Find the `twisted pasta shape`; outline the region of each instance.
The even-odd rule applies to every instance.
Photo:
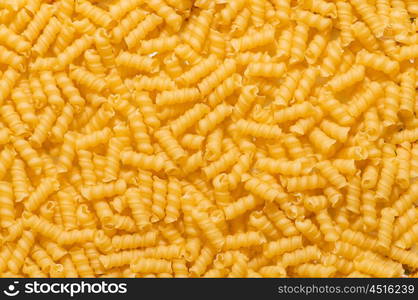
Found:
[[[175,32],[179,31],[183,21],[180,15],[177,14],[173,8],[165,3],[164,0],[151,0],[147,2],[147,5],[151,8],[160,16],[164,19],[168,26],[170,26]]]
[[[381,19],[379,17],[375,12],[373,6],[360,0],[350,0],[350,1],[366,24],[370,27],[376,37],[378,38],[382,37],[383,34],[385,29],[385,25],[383,24]]]
[[[318,243],[322,241],[323,239],[322,235],[320,231],[314,223],[309,219],[304,219],[302,220],[297,220],[295,221],[295,225],[298,231],[306,238],[310,241],[314,243]],[[297,238],[301,238],[299,236],[295,236],[294,238],[299,237]],[[296,249],[291,249],[294,250]]]
[[[219,124],[224,121],[225,118],[232,114],[232,110],[233,110],[232,106],[228,105],[224,103],[222,103],[218,105],[210,112],[203,118],[198,122],[197,127],[197,133],[202,135],[205,136],[211,131]]]
[[[9,168],[11,167],[15,157],[16,153],[11,147],[5,147],[0,153],[0,179],[3,179],[5,176]]]
[[[414,104],[415,89],[416,73],[414,69],[408,66],[407,70],[400,75],[401,83],[400,81],[401,93],[399,111],[398,113],[400,117],[407,119],[412,117],[414,114],[414,108],[415,102]]]
[[[157,241],[157,231],[149,231],[144,234],[140,234],[136,233],[137,234],[121,235],[114,235],[112,238],[112,245],[115,250],[128,249],[132,249],[140,247],[148,247],[155,246]]]
[[[266,241],[266,240],[263,234],[259,232],[255,231],[246,231],[248,232],[243,232],[232,235],[227,235],[225,238],[224,249],[227,250],[232,250],[257,246],[263,245]]]
[[[280,77],[285,73],[286,69],[286,65],[283,63],[277,63],[265,62],[267,63],[259,62],[253,62],[248,65],[246,70],[244,73],[245,76],[250,76],[271,77],[278,78]]]
[[[60,90],[58,88],[56,82],[56,80],[51,71],[44,71],[40,73],[40,77],[39,77],[43,87],[43,89],[47,97],[48,102],[52,107],[55,112],[59,112],[63,107],[65,103],[64,99],[61,96]]]
[[[299,22],[303,22],[308,25],[308,26],[313,27],[320,31],[324,31],[328,30],[331,26],[332,24],[332,20],[330,19],[306,10],[296,10],[295,15],[295,19]]]
[[[321,252],[319,248],[315,245],[316,246],[309,246],[290,252],[284,253],[282,257],[282,263],[284,267],[302,265],[300,264],[306,263],[310,261],[317,260],[321,257]]]
[[[308,25],[304,23],[300,22],[298,22],[294,30],[290,49],[290,54],[289,63],[291,64],[295,64],[302,61],[304,59],[304,55],[306,48],[306,44],[308,39],[309,29]]]
[[[27,141],[21,138],[13,138],[12,141],[13,145],[15,149],[20,155],[23,160],[27,163],[29,167],[33,169],[35,173],[39,175],[42,171],[43,163],[42,159],[40,158],[38,154],[31,146]]]
[[[235,52],[240,52],[262,46],[270,44],[274,41],[275,29],[271,24],[266,24],[258,31],[254,32],[251,34],[247,34],[239,38],[233,39],[231,40],[231,44]]]
[[[338,65],[341,61],[343,50],[341,43],[339,39],[329,42],[325,50],[324,55],[321,66],[320,67],[320,72],[321,76],[326,77],[328,77],[334,75],[338,66]]]
[[[358,21],[351,25],[353,35],[368,51],[372,52],[376,51],[379,47],[378,42],[373,34],[367,26],[367,25],[360,21]]]
[[[87,1],[83,1],[79,0],[81,1],[77,1],[77,4],[75,8],[75,11],[88,18],[94,23],[100,26],[105,28],[109,28],[115,25],[116,23],[111,14],[105,10],[102,9],[94,5]]]
[[[241,135],[250,135],[256,137],[260,137],[270,139],[277,139],[281,134],[282,133],[280,128],[276,125],[269,125],[252,121],[248,121],[244,119],[240,119],[235,125],[236,125],[236,131]]]
[[[226,59],[218,68],[206,77],[199,83],[198,82],[198,87],[203,97],[207,95],[223,81],[228,77],[232,75],[236,70],[236,61],[233,59]]]
[[[242,85],[242,77],[238,74],[233,74],[233,75],[224,80],[218,87],[216,87],[214,91],[209,95],[208,100],[210,106],[213,107],[223,101],[228,97],[232,95],[236,89]]]
[[[0,82],[0,104],[3,104],[4,100],[8,97],[12,89],[15,85],[20,75],[19,74],[14,68],[10,67],[8,67],[6,71],[2,74],[2,79]],[[1,41],[1,37],[0,35],[0,39]],[[1,31],[1,26],[0,29]]]
[[[30,195],[25,203],[25,208],[31,212],[37,210],[42,203],[53,193],[59,190],[60,185],[56,178],[45,178],[36,188],[34,192]]]
[[[202,10],[199,15],[192,19],[190,21],[186,30],[183,34],[182,39],[192,47],[196,52],[200,53],[204,44],[206,36],[208,36],[210,25],[212,21],[214,13],[214,9],[210,9],[206,10]]]
[[[155,73],[159,71],[159,62],[155,59],[146,56],[142,56],[137,54],[133,54],[129,52],[120,52],[118,56],[116,57],[115,62],[119,65],[127,67],[132,68],[139,71],[144,71],[152,73]]]
[[[267,258],[271,258],[275,257],[280,256],[287,252],[291,252],[295,250],[303,247],[302,241],[302,237],[300,236],[291,236],[293,237],[286,238],[282,238],[276,241],[270,242],[263,245],[263,253]]]
[[[12,161],[12,163],[10,171],[12,179],[12,184],[14,197],[16,202],[20,202],[24,200],[29,196],[30,186],[29,180],[25,169],[24,162],[20,159],[17,158],[13,159],[8,159],[8,161]]]
[[[33,133],[29,139],[29,141],[34,148],[40,148],[47,138],[50,131],[53,125],[53,124],[56,120],[57,116],[56,114],[51,107],[46,107],[44,110],[43,114],[39,117],[39,122],[37,125],[34,129]]]
[[[319,73],[318,69],[313,67],[310,67],[305,70],[299,83],[294,93],[294,99],[298,102],[303,102],[309,93],[313,86]]]
[[[1,227],[6,228],[14,223],[15,216],[14,199],[12,185],[7,182],[0,181],[0,214],[1,218],[0,225]]]
[[[222,233],[210,219],[208,214],[204,212],[196,210],[195,209],[192,213],[193,220],[194,219],[203,233],[207,238],[210,244],[214,247],[219,250],[223,248],[225,241],[224,237]]]
[[[17,243],[15,248],[11,254],[7,263],[9,270],[15,273],[18,273],[24,263],[25,257],[27,257],[35,241],[35,237],[33,233],[29,231],[24,231],[21,237]]]
[[[357,54],[356,59],[356,63],[357,63],[385,73],[389,75],[396,75],[399,71],[400,67],[399,66],[399,62],[392,60],[385,55],[379,54],[371,53],[364,49],[361,49]]]
[[[101,199],[107,197],[111,197],[117,195],[122,195],[126,190],[127,186],[125,181],[121,179],[120,179],[110,183],[103,183],[95,185],[87,186],[82,187],[81,192],[81,193],[86,199],[91,200],[96,200]]]
[[[119,16],[121,10],[115,8],[112,9],[119,12],[115,13],[112,13],[115,19],[119,20],[119,22],[112,30],[112,41],[115,43],[120,43],[138,24],[140,22],[146,17],[145,11],[139,8],[133,9],[128,9],[129,13],[125,15],[125,16],[121,21]],[[108,10],[111,11],[112,7]],[[123,2],[118,2],[121,3]]]

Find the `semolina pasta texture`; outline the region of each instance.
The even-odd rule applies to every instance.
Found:
[[[0,2],[0,277],[362,277],[418,277],[418,64],[417,1],[315,0],[4,0]]]

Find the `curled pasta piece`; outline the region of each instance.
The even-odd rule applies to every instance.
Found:
[[[20,155],[24,161],[28,164],[28,166],[34,170],[35,174],[40,174],[42,170],[43,164],[43,162],[36,151],[35,151],[27,141],[21,138],[14,138],[12,141],[13,145],[15,149]]]
[[[286,69],[286,67],[284,63],[264,63],[258,62],[260,63],[250,63],[247,67],[246,71],[244,73],[245,76],[251,76],[270,77],[279,78],[285,73]]]
[[[132,151],[121,151],[120,157],[122,164],[126,164],[132,166],[138,167],[147,170],[153,170],[158,172],[163,168],[165,161],[164,157],[160,154],[153,155],[149,155]]]
[[[58,64],[56,65],[54,69],[62,70],[63,69],[71,63],[86,50],[91,46],[93,42],[93,38],[91,36],[87,35],[83,35],[83,36],[76,40],[57,55],[56,59]]]
[[[11,184],[7,182],[1,181],[0,184],[0,208],[1,206],[0,214],[1,218],[0,225],[1,227],[6,228],[14,223],[15,215],[14,198],[12,186]]]
[[[237,249],[250,247],[263,245],[266,241],[266,239],[262,233],[254,231],[248,231],[246,232],[238,233],[234,235],[227,235],[225,238],[224,249],[227,250],[233,250]]]
[[[118,56],[116,58],[115,62],[119,65],[127,67],[132,68],[139,71],[144,71],[152,73],[155,73],[159,71],[159,65],[158,61],[152,58],[146,56],[142,56],[137,54],[132,54],[128,52],[120,52]]]
[[[307,0],[303,1],[302,6],[303,8],[311,10],[313,12],[318,13],[323,16],[331,18],[336,18],[337,16],[337,9],[335,4],[333,3],[329,3],[325,1],[319,0]]]
[[[233,74],[233,75],[224,80],[218,87],[216,87],[214,91],[209,95],[208,100],[210,106],[213,107],[226,99],[233,94],[236,89],[242,85],[242,77],[238,74]]]
[[[16,202],[20,202],[24,200],[29,196],[30,186],[29,180],[27,176],[27,175],[23,161],[17,158],[15,158],[12,163],[10,171],[12,179],[12,183],[14,196]],[[8,159],[8,161],[13,161],[10,159]]]
[[[296,176],[301,175],[304,171],[305,166],[306,168],[306,162],[303,160],[295,160],[291,161],[283,160],[277,160],[270,158],[259,158],[254,166],[257,168],[264,171],[275,174],[275,173],[284,175],[289,176]]]
[[[334,139],[325,134],[320,128],[317,127],[313,129],[309,135],[309,140],[313,145],[316,148],[322,153],[326,155],[335,152],[337,143],[338,142]]]
[[[378,43],[375,37],[367,26],[367,25],[360,21],[356,21],[351,27],[352,27],[353,36],[365,47],[365,49],[372,52],[377,50],[379,48]]]
[[[198,134],[205,136],[211,131],[226,118],[230,115],[232,114],[232,106],[222,103],[217,106],[203,118],[198,122],[196,130]]]
[[[365,3],[359,0],[350,0],[351,4],[353,5],[364,21],[371,29],[372,30],[374,35],[378,38],[382,37],[383,34],[385,29],[384,25],[379,17],[376,13],[373,6],[368,3]]]
[[[123,194],[126,190],[127,186],[125,181],[121,179],[120,179],[110,183],[105,183],[94,185],[89,186],[85,186],[81,189],[81,193],[86,199],[91,200],[96,200],[101,199],[106,197],[110,197]]]
[[[182,74],[177,78],[176,77],[176,82],[184,86],[189,86],[194,83],[195,83],[200,79],[204,77],[210,73],[210,72],[214,71],[217,66],[216,63],[217,63],[217,59],[215,55],[209,55],[207,59],[202,60],[195,65],[190,69]],[[176,48],[177,50],[180,46]]]
[[[191,65],[195,65],[200,62],[203,58],[187,44],[181,44],[175,48],[174,51],[177,56],[185,61],[189,62]]]
[[[90,89],[92,90],[100,93],[102,91],[106,88],[106,82],[102,79],[101,78],[82,67],[78,67],[73,65],[70,65],[70,78],[79,84],[85,86]]]
[[[156,245],[157,239],[157,231],[149,231],[144,234],[140,234],[136,233],[134,234],[120,235],[114,235],[112,238],[112,245],[115,250],[128,249],[134,249],[140,247],[151,247]]]
[[[162,128],[155,132],[154,135],[157,139],[161,145],[167,152],[167,153],[170,157],[176,161],[182,160],[186,157],[186,153],[185,151],[174,137],[170,130],[167,128]]]
[[[7,264],[9,270],[15,273],[18,273],[22,266],[23,266],[25,258],[27,257],[35,241],[35,237],[33,233],[29,231],[24,231],[21,237],[18,241],[15,248],[12,253]]]
[[[112,29],[112,41],[115,43],[120,43],[129,33],[132,30],[146,17],[146,12],[140,8],[132,9],[127,10],[130,12],[113,28]],[[121,10],[118,10],[118,13],[111,13],[115,18],[119,20],[118,15]],[[111,6],[110,11],[113,10]]]
[[[305,70],[299,83],[294,93],[294,97],[296,101],[297,102],[303,102],[310,92],[312,88],[319,73],[318,69],[313,67],[310,67]]]
[[[283,178],[282,183],[285,185],[288,192],[295,192],[300,191],[311,190],[325,187],[326,183],[326,180],[321,175],[317,174],[312,174],[314,175],[307,175],[296,177],[291,177]]]
[[[1,117],[2,115],[3,120],[9,128],[16,136],[20,136],[25,137],[29,135],[29,131],[27,125],[23,123],[18,113],[15,111],[13,106],[8,104],[4,104],[6,105],[1,106],[0,111]]]
[[[295,267],[295,272],[300,276],[307,277],[311,277],[318,278],[316,277],[328,278],[333,277],[337,271],[337,268],[334,266],[328,266],[320,264],[312,264],[306,263],[308,264],[302,264]]]
[[[198,87],[203,97],[209,94],[215,87],[229,76],[233,74],[236,70],[236,61],[233,59],[226,59],[218,68],[206,77],[199,83],[198,82]]]
[[[180,40],[177,36],[162,36],[157,38],[148,40],[143,40],[140,45],[139,50],[140,54],[149,54],[157,51],[160,52],[165,52],[173,50],[178,44],[179,44]]]
[[[174,90],[176,86],[174,82],[167,76],[156,76],[150,77],[146,76],[142,75],[144,76],[138,76],[134,78],[134,82],[136,90],[155,91]]]
[[[332,20],[330,19],[306,10],[296,10],[295,15],[295,19],[300,22],[303,22],[311,27],[313,27],[319,30],[320,31],[325,31],[330,28],[332,24]]]
[[[389,158],[387,158],[383,160],[383,164],[379,180],[377,184],[376,191],[376,198],[384,201],[388,201],[393,185],[395,182],[396,172],[397,168],[397,164],[396,160]]]
[[[231,149],[231,150],[222,155],[221,155],[219,159],[211,163],[203,168],[202,169],[203,174],[205,175],[207,179],[210,179],[214,177],[220,173],[226,170],[230,167],[238,160],[239,156],[239,152],[235,149]]]
[[[304,59],[304,55],[307,45],[306,45],[308,38],[309,31],[309,27],[306,23],[298,22],[294,30],[291,44],[290,53],[289,63],[291,64],[295,64],[300,62]]]
[[[60,185],[56,178],[47,178],[43,180],[42,180],[31,195],[30,195],[25,203],[25,206],[27,210],[32,212],[33,211],[37,210],[42,203],[53,193],[55,192],[59,189]]]
[[[347,105],[347,109],[353,118],[357,118],[372,105],[373,105],[382,94],[381,85],[377,82],[371,82],[366,90],[360,94],[358,98],[353,98]]]
[[[129,123],[130,131],[131,131],[138,150],[147,154],[152,154],[153,152],[153,147],[152,149],[150,138],[148,134],[147,129],[143,121],[143,117],[139,111],[134,111],[130,113],[128,113],[129,119]]]
[[[356,63],[372,68],[378,71],[381,71],[389,75],[396,75],[399,71],[400,67],[398,62],[392,60],[385,55],[379,54],[371,53],[364,49],[361,49],[357,54],[356,59]]]
[[[16,109],[19,113],[22,119],[22,121],[29,125],[32,128],[34,128],[38,122],[38,118],[35,114],[35,109],[31,102],[27,102],[28,92],[26,89],[26,87],[22,87],[22,85],[13,90],[11,96],[12,99],[16,106]]]
[[[253,121],[248,121],[244,119],[240,119],[236,124],[236,128],[237,132],[241,135],[250,135],[256,137],[261,137],[269,139],[276,139],[280,137],[281,133],[282,133],[280,128],[276,125],[270,125],[259,123],[257,123]]]
[[[280,256],[287,252],[291,252],[298,249],[303,247],[302,241],[302,237],[300,236],[291,236],[293,237],[286,238],[282,238],[276,241],[270,242],[263,245],[263,253],[267,258],[271,258],[275,257]]]
[[[131,11],[139,6],[143,2],[140,0],[123,0],[125,1],[120,1],[109,6],[109,12],[114,19],[119,20],[125,15]]]
[[[282,263],[284,267],[291,266],[295,266],[315,260],[319,259],[321,255],[321,252],[319,248],[315,245],[316,246],[307,246],[301,249],[298,249],[294,251],[286,253],[283,254],[282,259]]]
[[[6,71],[1,75],[2,80],[0,82],[0,104],[3,104],[4,100],[8,97],[12,89],[15,85],[20,75],[19,72],[12,67],[8,67]],[[0,38],[1,40],[1,35]]]
[[[278,123],[282,123],[295,120],[309,116],[313,113],[314,109],[314,107],[308,102],[303,102],[305,103],[296,104],[278,111],[274,112],[274,121]]]
[[[140,258],[131,263],[130,267],[133,272],[144,273],[166,273],[171,274],[172,272],[172,262],[167,260],[162,259],[148,258]]]
[[[207,213],[196,210],[192,212],[192,215],[194,220],[195,220],[202,231],[207,238],[210,243],[214,248],[219,250],[223,247],[225,243],[225,239],[222,233],[211,220],[208,215]]]
[[[7,49],[6,47],[0,46],[1,53],[0,58],[0,62],[3,64],[9,65],[23,73],[24,67],[23,62],[24,64],[24,58],[16,53]]]
[[[180,15],[177,14],[173,8],[165,3],[164,0],[152,0],[147,2],[148,6],[150,6],[158,15],[162,17],[165,21],[175,32],[179,31],[180,28],[182,24],[183,20]]]
[[[60,91],[57,86],[56,81],[51,71],[45,71],[40,74],[40,77],[39,77],[43,87],[43,89],[48,99],[48,101],[56,112],[60,111],[64,105],[65,102],[61,95]]]
[[[397,213],[395,212],[397,211],[392,208],[385,208],[381,210],[382,215],[379,221],[378,239],[377,244],[377,248],[384,253],[388,251],[389,250],[393,235],[393,227],[395,218]]]
[[[267,45],[273,42],[275,33],[275,28],[270,24],[265,24],[260,30],[253,33],[245,35],[239,38],[231,40],[231,44],[235,52],[240,52],[258,47],[260,46]]]
[[[400,75],[401,83],[400,81],[401,93],[399,111],[398,113],[400,117],[407,119],[411,118],[413,116],[414,112],[415,85],[414,83],[416,80],[416,72],[410,67],[408,67],[407,70]]]
[[[334,76],[327,84],[334,92],[338,92],[343,90],[349,87],[354,85],[354,84],[363,80],[365,75],[365,70],[364,66],[355,64],[346,72],[345,73]]]
[[[75,11],[88,18],[94,23],[102,27],[107,28],[114,26],[116,23],[108,12],[94,5],[87,1],[79,1],[75,7]]]
[[[304,207],[310,211],[314,212],[318,212],[322,210],[327,208],[329,205],[327,197],[326,197],[322,195],[318,196],[315,196],[305,197],[303,201]]]
[[[189,128],[199,121],[201,119],[207,114],[208,114],[210,110],[209,106],[206,105],[201,103],[197,103],[197,104],[192,107],[192,108],[188,110],[181,116],[172,122],[170,124],[170,128],[174,135],[175,136],[181,135],[183,133]]]
[[[320,231],[316,225],[309,219],[305,219],[301,220],[297,220],[295,221],[295,225],[298,231],[306,238],[310,241],[314,243],[318,243],[322,241],[323,237]],[[294,250],[296,249],[291,249]]]
[[[55,122],[57,116],[56,115],[52,108],[48,107],[46,107],[43,113],[39,118],[39,122],[36,127],[35,127],[32,135],[29,139],[29,141],[34,148],[40,148],[47,138],[48,134],[52,127],[54,122]]]
[[[182,39],[192,47],[197,53],[201,52],[205,39],[207,38],[214,13],[214,9],[204,10],[200,11],[199,15],[198,15],[191,19],[186,30],[183,33]]]

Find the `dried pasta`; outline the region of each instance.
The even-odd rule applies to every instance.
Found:
[[[417,8],[414,1],[312,0],[291,1],[287,0],[130,0],[92,1],[0,0],[0,277],[342,277],[411,277],[418,266],[416,247],[418,240],[418,141],[416,61],[418,57]]]

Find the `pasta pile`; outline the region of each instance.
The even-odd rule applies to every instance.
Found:
[[[1,0],[0,7],[0,271],[3,277],[414,277],[418,267],[418,100],[417,96],[418,4],[412,0],[299,0],[109,0],[99,1],[74,0]]]

